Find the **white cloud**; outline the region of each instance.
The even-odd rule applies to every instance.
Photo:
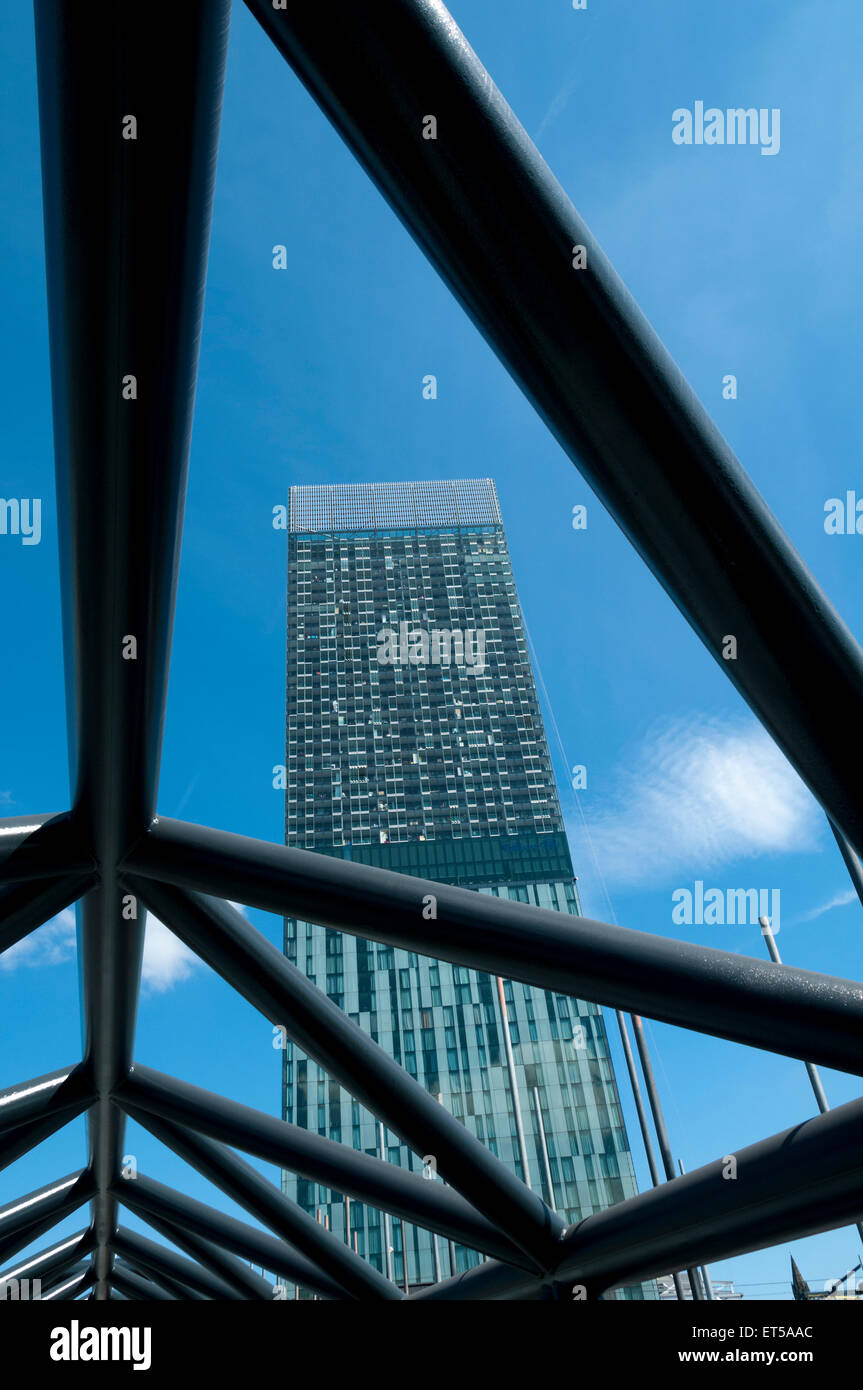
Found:
[[[798,921],[811,921],[824,915],[828,912],[838,907],[844,906],[857,901],[857,893],[853,888],[835,895],[832,899],[800,916]]]
[[[159,920],[148,914],[145,939],[142,976],[144,986],[154,992],[164,992],[189,977],[201,963],[200,959]]]
[[[618,883],[656,884],[683,873],[702,874],[736,858],[815,850],[822,817],[814,800],[772,740],[757,724],[688,720],[654,730],[637,750],[633,759],[619,771],[613,796],[588,824],[601,875]]]
[[[73,907],[67,907],[39,928],[10,947],[0,957],[0,970],[9,972],[21,966],[38,966],[53,965],[72,958],[76,949],[75,913]]]
[[[201,960],[158,919],[149,913],[147,920],[142,971],[142,982],[145,989],[155,993],[162,993],[188,978],[202,964]],[[49,966],[71,959],[76,955],[76,921],[74,908],[69,907],[0,955],[0,970],[8,972],[22,966]],[[234,902],[234,907],[245,916],[246,908]]]

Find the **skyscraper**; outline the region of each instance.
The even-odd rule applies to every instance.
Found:
[[[574,914],[581,910],[494,482],[478,480],[292,487],[290,494],[287,649],[286,844]],[[516,1102],[521,1112],[530,1185],[572,1222],[636,1193],[634,1174],[601,1011],[597,1006],[355,938],[288,918],[283,946],[288,957],[521,1177],[525,1177],[516,1125]],[[423,1162],[290,1043],[284,1053],[283,1118],[420,1172]],[[381,1270],[403,1283],[424,1284],[477,1264],[480,1256],[351,1201],[349,1243]],[[345,1239],[345,1198],[285,1173],[284,1190]],[[501,992],[508,1018],[515,1086],[507,1062]]]

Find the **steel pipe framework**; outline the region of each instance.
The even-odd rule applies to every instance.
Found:
[[[324,1298],[402,1300],[401,1291],[317,1224],[231,1151],[238,1148],[492,1256],[486,1264],[410,1298],[534,1298],[567,1282],[583,1282],[593,1298],[616,1286],[857,1220],[863,1208],[863,1101],[838,1109],[738,1153],[733,1184],[714,1163],[565,1229],[561,1220],[221,898],[225,898],[765,1049],[863,1075],[863,988],[858,984],[651,936],[156,817],[158,780],[228,22],[228,0],[36,2],[36,34],[72,804],[68,812],[0,820],[0,952],[78,899],[85,1028],[82,1063],[0,1092],[0,1167],[86,1111],[90,1150],[86,1169],[0,1208],[0,1262],[9,1260],[86,1201],[92,1203],[89,1229],[6,1269],[43,1269],[51,1297],[178,1299],[271,1298],[272,1286],[240,1263],[249,1259]],[[439,0],[399,0],[379,9],[344,0],[276,9],[266,0],[246,1],[669,594],[824,807],[857,890],[862,893],[863,801],[847,748],[855,743],[863,705],[863,653],[815,583]],[[435,1152],[446,1188],[133,1063],[136,1009],[147,907],[419,1154]],[[148,1180],[120,1178],[123,1127],[128,1113],[272,1228],[273,1236]],[[187,1256],[118,1227],[123,1204]],[[428,891],[437,897],[437,920],[425,922],[419,908]],[[737,637],[738,660],[721,660],[725,635]],[[437,116],[437,139],[421,138],[427,114]]]

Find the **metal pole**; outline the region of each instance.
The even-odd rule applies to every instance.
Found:
[[[863,904],[863,871],[857,854],[846,838],[830,818],[828,817],[830,826],[861,904]]]
[[[448,1252],[450,1264],[450,1277],[453,1278],[456,1274],[456,1253],[455,1244],[452,1238],[448,1238]],[[438,1103],[443,1107],[444,1101],[442,1091],[438,1091],[437,1098]],[[442,1180],[446,1186],[445,1180]]]
[[[393,1266],[391,1244],[391,1233],[389,1212],[383,1211],[383,1225],[384,1247],[386,1278],[391,1282],[393,1281]],[[378,1121],[378,1141],[381,1160],[387,1162],[383,1122]]]
[[[816,1067],[807,1061],[804,1064],[820,1113],[826,1113],[830,1108]],[[758,919],[762,935],[765,941],[768,953],[775,964],[781,965],[782,961],[768,917],[763,916]]]
[[[408,1296],[410,1292],[408,1269],[408,1257],[407,1250],[406,1229],[404,1220],[400,1218],[403,1262],[403,1283],[405,1295]]]
[[[556,1209],[556,1202],[550,1167],[550,1163],[545,1130],[542,1114],[538,1088],[534,1086],[533,1091],[534,1105],[540,1142],[540,1149],[549,1202],[552,1209]]]
[[[642,1069],[644,1080],[667,1181],[673,1181],[676,1175],[672,1153],[656,1085],[642,1021],[639,1015],[633,1013],[632,1018],[633,1029]],[[700,1297],[697,1279],[692,1268],[687,1268],[691,1297],[696,1302]],[[680,1278],[675,1272],[673,1277],[679,1300],[682,1296],[682,1290]]]
[[[805,1060],[804,1064],[820,1114],[826,1114],[830,1109],[819,1073],[815,1065]],[[772,961],[778,965],[782,964],[781,958],[769,919],[763,915],[759,920],[760,929]],[[843,840],[831,821],[831,826],[844,855]],[[855,1227],[862,1242],[863,1240],[863,1222],[855,1222]],[[848,854],[853,855],[849,845]],[[857,869],[859,875],[859,863]]]
[[[646,1157],[653,1186],[657,1188],[662,1180],[657,1166],[646,1112],[644,1106],[634,1058],[625,1021],[625,1017],[621,1010],[615,1010],[629,1078],[644,1145]],[[678,1272],[672,1272],[671,1276],[674,1286],[677,1299],[682,1302],[684,1298],[683,1285]]]
[[[644,1106],[634,1058],[625,1022],[625,1015],[619,1010],[615,1010],[634,1102],[640,1127],[650,1174],[653,1185],[658,1186],[661,1180],[657,1166],[646,1112]]]
[[[509,1027],[508,1015],[502,977],[496,977],[498,997],[501,1012],[504,1046],[514,1113],[518,1149],[522,1170],[523,1181],[527,1187],[531,1187],[530,1174],[517,1080]]]
[[[701,1288],[703,1296],[706,1301],[714,1301],[714,1293],[711,1279],[706,1265],[696,1266],[700,1278]],[[686,1171],[682,1160],[678,1159],[679,1174],[684,1177]]]

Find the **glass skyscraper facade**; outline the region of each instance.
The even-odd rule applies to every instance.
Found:
[[[479,480],[296,487],[290,491],[287,650],[286,844],[577,915],[578,896],[494,482]],[[285,920],[284,953],[504,1162],[523,1177],[497,984],[493,977],[292,919]],[[600,1008],[565,996],[507,981],[503,982],[531,1185],[570,1223],[635,1194],[634,1172]],[[328,1190],[285,1173],[284,1190],[384,1273],[411,1287],[469,1268],[482,1257]],[[283,1118],[421,1173],[424,1163],[289,1042],[283,1061]]]

